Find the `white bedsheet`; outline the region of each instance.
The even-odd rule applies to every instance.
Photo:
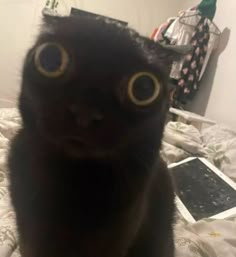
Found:
[[[179,123],[171,123],[167,125],[165,133],[162,154],[168,163],[175,162],[190,156],[205,156],[219,167],[234,180],[236,179],[236,133],[224,127],[214,126],[200,134],[200,132],[193,127]],[[176,257],[236,257],[236,219],[222,220],[202,220],[193,225],[189,224],[178,216],[175,231]],[[20,118],[16,109],[0,109],[0,257],[20,257],[17,247],[17,231],[15,223],[15,216],[10,201],[8,190],[8,183],[6,163],[7,151],[10,140],[20,126]]]

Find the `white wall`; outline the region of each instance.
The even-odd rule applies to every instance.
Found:
[[[232,11],[232,10],[236,9],[236,0],[226,0],[228,1],[218,0],[217,7],[217,12],[214,21],[222,31],[222,35],[218,49],[214,53],[212,57],[202,81],[200,90],[197,96],[190,105],[190,110],[196,112],[223,124],[230,126],[236,130],[236,117],[235,113],[236,107],[236,76],[235,63],[234,63],[236,56],[236,17]],[[194,3],[194,0],[189,1]]]
[[[0,37],[1,46],[0,49],[0,72],[1,76],[0,89],[0,99],[3,105],[9,105],[8,99],[14,100],[18,88],[17,86],[19,81],[20,69],[20,63],[22,52],[24,52],[26,43],[28,39],[29,35],[30,28],[32,24],[33,14],[32,6],[25,3],[19,4],[20,3],[4,0],[0,5],[0,32],[1,30]],[[28,13],[26,17],[25,13]]]
[[[200,4],[201,0],[178,0],[179,3],[182,10],[185,10],[190,8],[191,7],[196,6],[199,2]]]
[[[0,107],[6,107],[15,106],[17,94],[19,90],[21,70],[23,57],[31,42],[32,36],[35,32],[36,28],[35,24],[37,15],[36,14],[39,10],[41,2],[37,0],[23,0],[19,1],[9,0],[2,0],[0,3],[0,40],[1,44],[0,51]]]
[[[220,122],[230,125],[236,129],[236,117],[235,113],[236,107],[236,72],[235,68],[236,48],[236,17],[232,11],[236,9],[236,0],[227,0],[227,4],[225,1],[219,1],[218,6],[217,14],[215,20],[223,32],[220,45],[218,51],[215,55],[218,56],[218,62],[214,71],[214,67],[209,67],[208,76],[211,75],[211,72],[215,73],[213,84],[206,110],[206,115]]]

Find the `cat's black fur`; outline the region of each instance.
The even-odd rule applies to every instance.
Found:
[[[174,213],[174,195],[171,181],[166,166],[162,161],[159,154],[166,112],[168,108],[167,98],[166,69],[172,54],[140,36],[135,32],[119,25],[106,23],[105,21],[82,18],[56,18],[46,24],[35,44],[29,52],[25,61],[19,105],[24,125],[12,142],[9,160],[10,177],[11,183],[10,190],[16,213],[20,236],[20,245],[23,257],[173,257],[174,253],[172,224]],[[147,71],[156,74],[162,84],[160,96],[150,107],[137,107],[120,96],[127,87],[129,76],[138,71]],[[42,42],[60,42],[68,52],[70,57],[70,62],[66,72],[61,78],[47,78],[38,72],[33,61],[35,50]],[[103,120],[92,119],[96,113],[102,114]],[[72,141],[76,136],[82,138],[82,142]]]

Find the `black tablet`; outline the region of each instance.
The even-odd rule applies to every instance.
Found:
[[[188,158],[183,161],[169,165],[169,168],[173,177],[176,191],[176,202],[178,210],[183,216],[186,219],[190,222],[195,222],[201,219],[205,218],[224,219],[236,215],[236,185],[234,182],[208,161],[204,158]]]

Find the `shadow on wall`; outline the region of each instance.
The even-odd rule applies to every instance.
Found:
[[[230,34],[231,32],[229,28],[225,28],[222,33],[221,36],[218,48],[213,53],[208,64],[208,66],[202,79],[200,83],[200,87],[199,91],[195,97],[186,107],[187,110],[197,113],[204,116],[205,114],[209,99],[213,86],[219,58],[221,54],[226,48],[228,44],[230,38]]]

